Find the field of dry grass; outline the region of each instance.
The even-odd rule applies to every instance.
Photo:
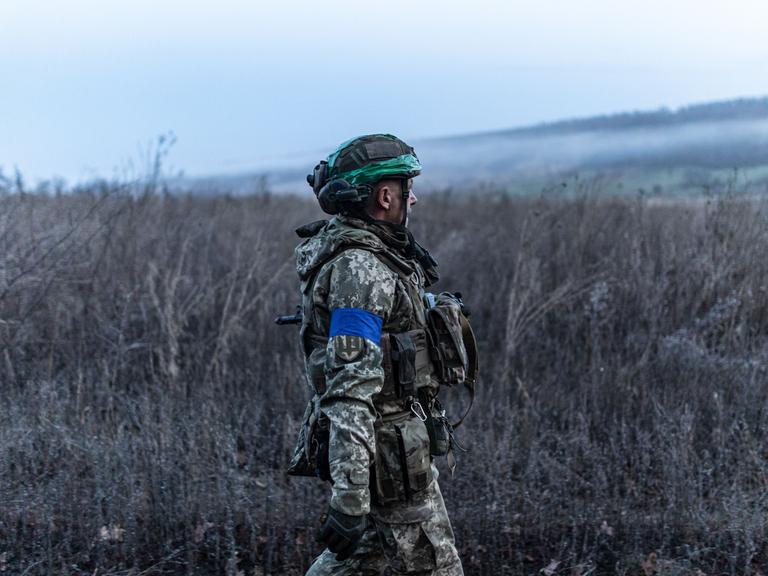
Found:
[[[461,290],[472,309],[483,361],[478,401],[459,437],[471,450],[460,454],[456,477],[440,476],[467,575],[707,574],[758,575],[767,563],[766,522],[768,503],[768,248],[767,205],[732,193],[708,201],[653,204],[638,198],[515,198],[456,194],[422,198],[414,213],[414,233],[441,261],[441,289]],[[267,195],[244,197],[183,197],[104,186],[62,195],[0,192],[0,573],[145,576],[152,574],[300,575],[318,551],[312,536],[328,494],[320,483],[286,477],[284,470],[307,395],[293,327],[275,327],[273,317],[292,311],[299,297],[292,265],[293,227],[321,216],[311,200]],[[449,389],[447,403],[456,412],[465,398]]]

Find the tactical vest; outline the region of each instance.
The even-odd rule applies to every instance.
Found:
[[[319,243],[325,242],[329,248],[313,262],[314,270],[301,283],[303,313],[300,337],[314,399],[308,406],[298,445],[289,470],[289,474],[328,477],[326,440],[328,424],[315,402],[325,391],[325,375],[322,362],[328,341],[327,335],[317,333],[313,297],[315,282],[320,270],[345,250],[360,249],[370,252],[397,276],[407,293],[411,306],[410,318],[398,317],[384,325],[380,344],[383,356],[384,385],[373,401],[375,406],[400,407],[380,415],[376,423],[377,456],[372,475],[372,493],[381,506],[408,500],[431,483],[431,456],[448,455],[452,470],[454,465],[452,451],[453,429],[460,424],[466,414],[455,424],[449,423],[436,396],[440,385],[465,384],[473,400],[477,361],[474,337],[456,299],[446,293],[428,298],[423,294],[424,272],[418,264],[405,260],[371,237],[371,232],[348,227],[340,231],[344,241],[334,242],[334,238],[318,238]],[[320,221],[297,230],[300,236],[311,237],[327,233],[326,222]]]

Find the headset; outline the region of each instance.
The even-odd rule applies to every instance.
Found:
[[[338,178],[328,180],[328,165],[327,161],[321,161],[314,169],[313,173],[306,177],[308,183],[312,188],[318,200],[322,210],[327,214],[334,215],[341,212],[345,204],[352,204],[364,202],[373,192],[373,187],[367,184],[354,186],[345,180]]]

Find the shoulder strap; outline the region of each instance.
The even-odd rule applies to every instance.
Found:
[[[477,376],[479,372],[479,365],[476,339],[473,331],[466,317],[462,314],[459,314],[462,333],[462,339],[467,352],[468,366],[467,372],[465,378],[464,385],[470,396],[470,401],[469,405],[462,416],[456,423],[451,425],[455,429],[461,425],[473,406],[475,395],[475,387]]]
[[[385,265],[399,276],[401,280],[405,281],[409,279],[413,271],[411,269],[407,269],[401,265],[393,258],[386,253],[386,251],[369,249],[373,255],[377,257]]]
[[[357,249],[369,252],[379,259],[384,265],[395,273],[403,280],[409,279],[412,270],[406,269],[384,251],[364,244],[346,244],[330,254],[323,262],[320,266],[317,266],[310,276],[306,279],[304,289],[305,292],[309,291],[313,285],[319,270],[327,263],[340,255],[346,250]]]

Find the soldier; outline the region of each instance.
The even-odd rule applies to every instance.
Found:
[[[301,282],[303,314],[300,338],[311,395],[289,473],[320,477],[331,482],[330,506],[322,519],[317,538],[328,547],[309,568],[308,575],[378,575],[388,567],[395,574],[455,576],[463,574],[432,458],[449,452],[453,432],[436,397],[439,385],[454,376],[474,382],[472,351],[455,343],[462,319],[457,300],[446,293],[436,298],[423,289],[437,280],[437,262],[416,242],[406,226],[411,207],[418,201],[411,188],[422,167],[412,148],[394,136],[379,134],[356,138],[341,145],[307,177],[324,211],[335,216],[297,229],[304,241],[296,248],[297,268]],[[435,325],[454,338],[448,347],[435,341]],[[430,310],[441,305],[442,319],[430,322]]]

